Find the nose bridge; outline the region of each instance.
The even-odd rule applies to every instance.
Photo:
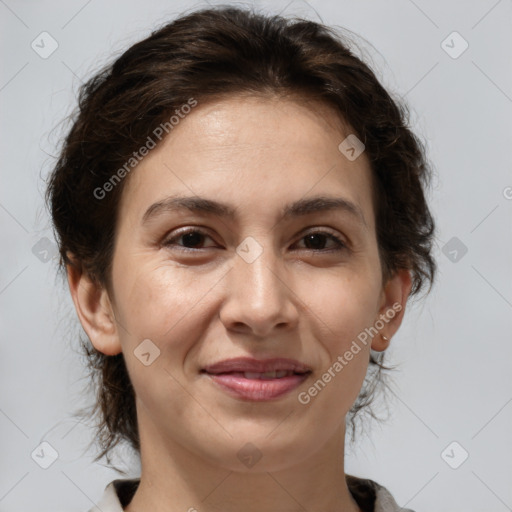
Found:
[[[276,326],[290,324],[296,321],[297,315],[291,299],[289,288],[283,283],[284,277],[283,267],[277,253],[273,250],[271,244],[265,245],[254,239],[245,239],[237,249],[229,281],[226,302],[221,313],[222,320],[232,327],[244,324],[256,334],[263,336]]]
[[[279,278],[279,264],[278,257],[269,243],[264,246],[253,238],[248,237],[237,249],[237,257],[235,258],[234,269],[236,277],[234,286],[242,289],[243,297],[249,299],[254,306],[261,307],[265,305],[270,306],[272,302],[278,300],[281,296],[281,288],[282,284]]]

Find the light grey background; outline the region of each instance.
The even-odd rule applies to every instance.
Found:
[[[436,254],[440,269],[437,283],[427,300],[410,308],[390,351],[391,360],[401,366],[393,376],[396,396],[390,395],[391,415],[386,424],[374,424],[370,435],[347,449],[347,472],[374,479],[389,488],[399,503],[418,511],[512,511],[512,387],[511,383],[512,229],[511,121],[512,117],[512,3],[508,0],[455,1],[437,0],[350,1],[315,0],[288,2],[256,2],[267,11],[296,14],[342,26],[362,36],[359,42],[384,85],[410,103],[414,129],[426,140],[436,172],[430,202],[439,227]],[[151,29],[202,3],[124,0],[22,1],[0,0],[2,71],[0,80],[1,132],[0,216],[2,256],[0,268],[0,511],[83,512],[94,506],[108,481],[120,476],[82,453],[93,434],[88,427],[75,422],[70,413],[84,401],[83,365],[70,338],[76,321],[65,283],[55,279],[55,261],[52,257],[52,235],[42,201],[45,180],[65,126],[58,124],[75,106],[75,94],[81,82],[113,55],[149,34]],[[59,452],[59,458],[47,469],[42,469],[30,455],[45,440]],[[45,30],[58,42],[58,49],[45,60],[30,47]],[[464,43],[451,33],[457,31],[470,47],[455,59],[445,51],[458,52]],[[120,462],[137,474],[137,467],[121,452]],[[456,469],[450,468],[460,463],[466,451],[470,457]],[[444,451],[454,440],[459,444]]]

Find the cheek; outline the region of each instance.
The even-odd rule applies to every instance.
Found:
[[[315,286],[306,286],[302,291],[301,296],[306,298],[305,303],[311,312],[311,316],[320,331],[317,335],[319,340],[324,340],[324,344],[332,361],[347,349],[360,333],[373,324],[377,318],[378,307],[379,281],[370,273],[347,271],[341,270],[320,274],[314,279]]]
[[[139,400],[143,404],[154,413],[172,397],[172,407],[166,408],[159,413],[165,416],[161,421],[169,422],[177,415],[183,414],[190,405],[190,396],[183,386],[182,369],[183,363],[192,346],[204,333],[210,320],[204,306],[209,296],[208,293],[219,279],[206,273],[199,278],[197,274],[168,264],[139,262],[130,265],[130,272],[127,265],[123,271],[118,271],[116,293],[119,298],[116,315],[122,325],[119,331],[124,354],[129,374]],[[147,366],[136,356],[141,354],[140,346],[143,340],[151,340],[157,349],[148,344],[151,361]]]
[[[153,340],[161,349],[178,348],[189,339],[194,339],[190,334],[201,327],[207,316],[204,307],[215,285],[222,277],[223,273],[219,271],[197,273],[170,263],[140,262],[135,261],[118,272],[116,294],[118,296],[117,309],[126,332],[121,331],[121,336],[125,338],[125,343],[136,344],[147,338]]]
[[[377,287],[378,281],[368,280],[367,276],[337,272],[336,277],[327,275],[317,280],[314,287],[309,290],[307,304],[317,330],[314,337],[321,343],[324,353],[322,367],[311,384],[298,399],[304,407],[311,407],[311,417],[322,417],[325,430],[336,428],[352,406],[360,392],[368,367],[370,351],[370,338],[366,337],[365,330],[373,325],[377,317]]]

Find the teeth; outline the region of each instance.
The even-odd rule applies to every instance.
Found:
[[[288,376],[293,375],[293,371],[282,370],[280,371],[271,371],[262,373],[256,372],[244,372],[244,377],[247,379],[256,379],[260,380],[280,378]]]
[[[262,374],[254,372],[244,372],[244,377],[247,379],[260,379]]]

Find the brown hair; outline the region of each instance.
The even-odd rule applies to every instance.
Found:
[[[369,67],[354,54],[345,40],[332,29],[312,21],[262,15],[247,9],[220,7],[193,12],[164,26],[133,46],[80,88],[78,109],[48,183],[47,198],[59,244],[61,269],[76,264],[93,279],[111,291],[111,268],[119,200],[126,180],[122,180],[100,199],[93,191],[103,187],[146,141],[156,128],[192,98],[198,101],[235,94],[271,94],[283,97],[297,95],[321,101],[333,108],[363,143],[372,168],[377,237],[384,281],[399,269],[410,269],[413,282],[411,295],[415,295],[430,281],[429,292],[434,280],[436,265],[431,253],[434,233],[434,223],[424,196],[424,187],[429,184],[431,171],[422,144],[407,126],[409,113],[405,105],[391,98]],[[95,350],[86,338],[82,342],[98,397],[89,415],[99,415],[97,440],[102,450],[97,461],[121,441],[127,441],[134,450],[140,451],[134,394],[122,354],[107,356]],[[358,411],[369,404],[384,365],[372,357],[366,384],[352,410],[352,421]]]

